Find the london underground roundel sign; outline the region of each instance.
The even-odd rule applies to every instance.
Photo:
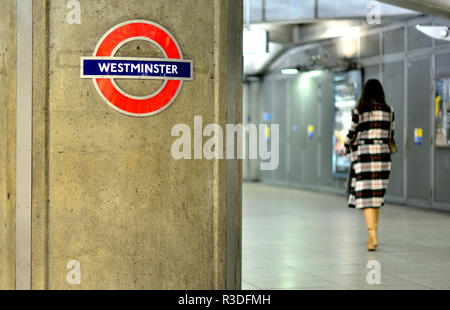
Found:
[[[81,78],[91,78],[98,93],[108,105],[122,113],[132,116],[142,117],[157,114],[170,106],[176,98],[182,87],[184,81],[193,81],[193,61],[184,59],[180,47],[174,37],[167,29],[153,22],[142,20],[132,20],[116,25],[103,35],[98,43],[92,57],[81,57]],[[157,46],[165,58],[114,57],[118,50],[124,45],[135,40],[142,40],[150,42]],[[134,96],[123,91],[116,83],[114,79],[158,79],[163,80],[162,86],[155,92],[146,96]]]

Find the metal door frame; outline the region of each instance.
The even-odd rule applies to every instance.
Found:
[[[17,5],[17,69],[16,73],[17,77],[16,118],[16,289],[21,290],[27,290],[31,289],[31,247],[32,181],[32,71],[33,55],[32,51],[33,31],[33,4],[32,0],[18,0]]]

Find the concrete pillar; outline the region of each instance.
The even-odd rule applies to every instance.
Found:
[[[241,162],[237,160],[175,160],[171,154],[172,143],[179,137],[171,137],[172,126],[183,123],[194,129],[194,115],[203,116],[203,124],[218,123],[225,130],[226,123],[242,123],[241,56],[242,0],[214,0],[79,0],[81,11],[81,24],[69,24],[67,16],[72,9],[67,7],[68,0],[33,1],[33,134],[32,238],[32,289],[240,289],[241,237]],[[194,61],[194,81],[185,83],[175,102],[161,113],[143,118],[131,117],[118,112],[107,105],[97,93],[91,79],[80,79],[80,56],[91,56],[96,45],[105,32],[117,24],[134,19],[144,19],[162,25],[174,35],[186,58]],[[1,262],[8,266],[9,274],[0,274],[0,285],[4,288],[14,286],[14,216],[13,163],[14,129],[13,125],[15,100],[13,86],[1,84],[1,92],[9,95],[2,103],[1,124],[1,169],[8,177],[1,182],[0,256]],[[149,42],[136,41],[125,45],[119,50],[118,55],[126,57],[160,57],[161,53]],[[145,95],[158,89],[162,82],[117,80],[119,87],[134,95]],[[8,0],[0,3],[0,17],[2,26],[8,18],[14,19],[15,1]],[[76,265],[80,264],[81,284],[69,284],[66,276]],[[13,52],[15,28],[0,29],[0,40],[9,42]],[[5,69],[15,71],[10,60],[6,66],[2,63],[0,69],[1,78]],[[4,217],[10,226],[3,226]],[[12,193],[7,201],[5,192]]]
[[[15,172],[15,135],[16,73],[16,14],[15,1],[11,0],[0,1],[0,289],[14,289],[15,285]]]

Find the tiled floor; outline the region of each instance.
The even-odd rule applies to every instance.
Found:
[[[331,290],[354,289],[450,289],[450,213],[438,212],[388,204],[381,211],[379,223],[379,245],[376,252],[367,252],[366,247],[367,234],[362,211],[347,208],[344,197],[314,192],[274,187],[258,184],[249,183],[244,185],[243,201],[243,289],[310,289]],[[372,269],[367,268],[368,262],[373,260],[379,261],[381,284],[368,284],[367,275]]]

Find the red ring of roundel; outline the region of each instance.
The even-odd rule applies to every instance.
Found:
[[[117,90],[110,79],[96,78],[95,82],[106,100],[119,109],[128,113],[140,115],[149,114],[160,110],[170,103],[173,97],[177,94],[178,90],[181,86],[181,81],[177,80],[168,80],[165,86],[156,96],[146,99],[136,99],[125,96]],[[97,50],[95,57],[111,57],[114,50],[121,42],[131,37],[146,37],[158,43],[163,48],[166,53],[168,58],[175,59],[181,59],[181,53],[173,39],[163,30],[154,25],[145,23],[135,22],[134,23],[126,24],[114,30],[102,41]]]

